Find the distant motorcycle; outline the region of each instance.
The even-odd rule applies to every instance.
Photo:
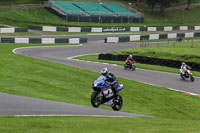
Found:
[[[132,62],[128,62],[124,64],[124,69],[126,70],[130,70],[135,71],[136,67],[134,63]]]
[[[194,76],[193,78],[192,74],[189,69],[184,73],[186,74],[183,74],[183,70],[181,68],[180,70],[181,74],[180,72],[180,76],[184,81],[187,77],[188,78],[193,82],[194,82]]]
[[[117,92],[114,96],[113,90],[112,92],[111,85],[107,82],[106,81],[106,77],[101,75],[101,76],[94,81],[92,86],[93,90],[91,97],[91,103],[93,107],[97,108],[101,105],[111,106],[113,110],[118,111],[122,108],[123,102],[123,100],[120,94],[119,93],[123,88],[123,84],[119,84],[117,90]]]

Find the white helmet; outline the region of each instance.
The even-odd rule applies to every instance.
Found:
[[[101,70],[101,74],[104,76],[106,76],[108,73],[108,68],[104,68]]]
[[[132,58],[134,56],[130,55],[129,54],[129,58]]]
[[[185,62],[182,62],[182,65],[185,65]]]

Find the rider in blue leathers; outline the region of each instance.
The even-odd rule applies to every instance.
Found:
[[[106,81],[111,85],[111,88],[114,93],[114,96],[116,94],[118,85],[118,82],[115,76],[112,72],[109,72],[108,68],[104,68],[101,70],[101,74],[106,77]]]

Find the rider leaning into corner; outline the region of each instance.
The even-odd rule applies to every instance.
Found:
[[[135,63],[135,60],[133,60],[133,56],[131,55],[129,55],[127,59],[126,58],[125,62],[128,66],[128,64],[132,64]]]
[[[114,74],[107,69],[109,68],[104,68],[101,70],[101,74],[106,77],[106,81],[111,85],[111,88],[114,93],[114,96],[117,92],[118,82]]]
[[[184,62],[183,61],[181,67],[182,73],[184,76],[187,71],[188,70],[192,68],[189,66]]]

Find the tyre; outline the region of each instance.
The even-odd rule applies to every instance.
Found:
[[[132,67],[132,71],[135,71],[136,68],[134,64]]]
[[[192,76],[190,76],[190,79],[193,83],[194,81],[194,77]]]
[[[119,95],[115,97],[117,98],[114,100],[114,106],[111,108],[115,111],[117,111],[121,110],[123,104],[123,100],[121,96]]]
[[[99,93],[95,91],[93,93],[92,91],[91,99],[91,103],[93,107],[98,108],[100,106],[101,102],[99,95]]]
[[[180,75],[181,79],[185,80],[185,79],[182,73]]]
[[[125,66],[124,64],[124,69],[127,70],[126,64]]]

